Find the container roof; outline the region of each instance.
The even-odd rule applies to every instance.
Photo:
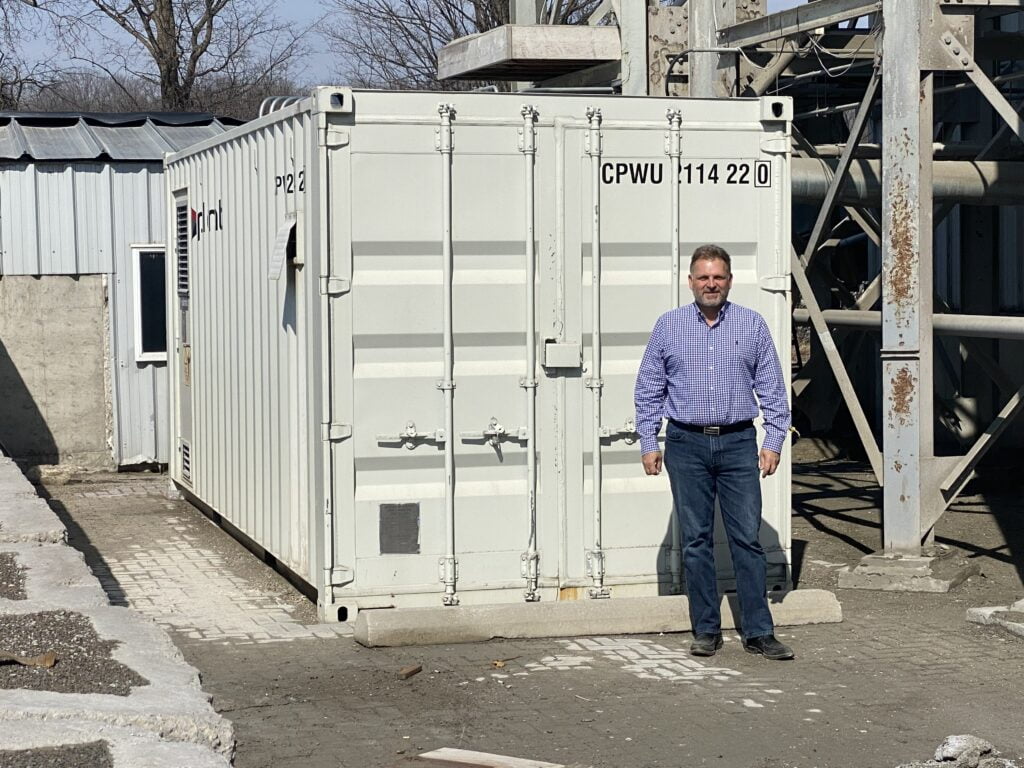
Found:
[[[37,160],[44,161],[69,160],[160,161],[165,153],[177,151],[222,132],[242,122],[231,118],[219,118],[209,114],[148,112],[132,113],[0,112],[0,160]]]

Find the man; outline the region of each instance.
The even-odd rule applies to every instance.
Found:
[[[682,531],[686,584],[694,639],[689,652],[696,656],[713,656],[722,645],[720,607],[714,558],[714,504],[717,496],[734,564],[744,649],[771,659],[792,659],[794,651],[776,639],[766,596],[766,559],[758,538],[761,516],[760,480],[775,473],[790,421],[784,377],[766,322],[757,312],[727,301],[732,282],[730,255],[718,245],[703,245],[693,253],[688,280],[695,302],[665,313],[657,320],[639,368],[635,389],[636,423],[646,475],[658,475],[663,465],[657,438],[664,417],[668,420],[664,461]],[[766,437],[759,454],[752,420],[761,406]]]

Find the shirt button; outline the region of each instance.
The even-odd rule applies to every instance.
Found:
[[[713,366],[709,366],[708,371],[713,370]]]
[[[712,351],[714,350],[714,347],[713,346],[709,346],[709,350]]]

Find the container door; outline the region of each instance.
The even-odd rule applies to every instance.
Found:
[[[764,314],[780,350],[789,350],[788,271],[781,266],[782,217],[787,214],[779,190],[784,159],[763,152],[761,126],[755,124],[745,131],[682,126],[677,203],[673,195],[672,159],[666,154],[666,131],[616,122],[602,127],[601,158],[597,165],[598,195],[594,197],[595,159],[584,152],[580,168],[582,253],[581,310],[585,367],[578,391],[582,428],[581,467],[585,564],[590,585],[595,584],[595,568],[604,567],[604,582],[618,593],[677,593],[683,585],[668,476],[648,477],[643,473],[635,433],[633,392],[637,368],[655,321],[663,312],[693,300],[687,281],[690,254],[702,243],[718,243],[732,255],[734,283],[730,299]],[[788,542],[788,464],[782,473],[763,484],[766,525],[762,525],[762,542],[769,553],[771,586],[785,586]],[[716,559],[722,589],[734,587],[725,534],[718,519]],[[595,448],[600,445],[600,521],[595,512]],[[595,315],[594,258],[600,258],[600,311]],[[678,268],[675,272],[673,215],[679,218]],[[599,253],[592,248],[595,209],[598,213]],[[595,383],[600,378],[600,419],[596,419]],[[595,343],[600,343],[601,371],[594,371]],[[680,283],[673,291],[674,274]],[[616,116],[605,114],[606,124]]]
[[[446,508],[445,449],[455,451],[455,531],[459,594],[462,603],[519,599],[523,588],[522,557],[530,541],[526,474],[526,355],[524,237],[525,216],[524,161],[515,124],[500,127],[461,125],[452,158],[450,183],[444,183],[445,158],[439,150],[437,101],[419,122],[397,119],[353,130],[351,144],[330,151],[333,268],[344,274],[341,259],[350,255],[351,293],[335,304],[331,345],[331,367],[339,419],[357,426],[335,453],[336,545],[339,563],[352,568],[353,583],[335,592],[338,603],[350,599],[361,608],[393,604],[398,593],[403,604],[438,604],[450,525]],[[445,337],[452,334],[454,430],[446,430]],[[452,281],[446,285],[444,220],[452,218]],[[445,321],[446,294],[452,292],[451,327]]]

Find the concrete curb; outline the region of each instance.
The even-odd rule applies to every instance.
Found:
[[[197,765],[224,765],[234,752],[234,737],[231,723],[213,711],[209,696],[202,691],[197,670],[187,664],[164,630],[129,608],[109,606],[106,594],[88,568],[81,553],[66,546],[67,533],[63,524],[11,460],[0,456],[0,551],[14,551],[25,570],[26,600],[0,600],[0,614],[16,615],[63,609],[88,617],[100,638],[118,642],[111,656],[146,679],[150,684],[134,688],[127,696],[64,693],[18,689],[0,689],[0,749],[14,749],[14,735],[49,727],[94,734],[105,728],[126,728],[148,735],[151,745],[125,755],[162,754],[159,745],[188,747],[201,757],[194,761],[171,757],[162,762],[145,763],[126,758],[119,765]],[[205,756],[211,749],[221,755],[221,763],[211,763]]]
[[[985,625],[997,625],[1016,635],[1024,637],[1024,600],[1020,600],[1010,605],[967,609],[966,618],[969,622]]]
[[[354,640],[367,647],[421,645],[485,641],[497,638],[519,639],[547,637],[685,632],[691,630],[687,598],[683,596],[659,597],[481,605],[467,606],[369,610],[361,611],[356,618]],[[785,593],[772,593],[769,598],[773,619],[780,626],[841,622],[841,606],[833,593],[823,590],[795,590]],[[728,595],[722,601],[722,628],[737,628],[739,611],[734,595]]]
[[[202,744],[229,756],[234,745],[233,731],[229,722],[215,713],[210,704],[210,697],[201,690],[197,671],[187,663],[162,629],[128,608],[106,606],[75,611],[90,619],[97,633],[102,639],[119,641],[120,645],[112,652],[112,657],[148,680],[150,685],[135,687],[128,696],[64,693],[17,689],[0,691],[0,721],[24,720],[28,718],[91,721],[142,728],[171,740]],[[7,614],[31,613],[40,610],[52,610],[53,606],[34,604],[28,601],[7,602],[0,610]],[[19,609],[12,611],[7,608],[15,604]]]
[[[19,467],[9,458],[0,456],[0,542],[9,543],[29,542],[63,544],[67,542],[67,531],[59,519],[42,498],[37,495],[34,488],[22,474]]]
[[[51,609],[63,609],[77,611],[88,608],[108,606],[109,602],[104,591],[87,566],[83,556],[79,551],[67,546],[32,543],[0,543],[0,553],[13,552],[19,565],[25,569],[25,600],[12,601],[0,598],[0,612],[21,612],[24,605],[31,604],[34,610]]]
[[[73,721],[33,721],[8,722],[4,724],[0,750],[23,750],[76,745],[103,740],[107,743],[113,759],[113,768],[230,768],[229,759],[201,745],[162,741],[149,732],[91,722]]]

